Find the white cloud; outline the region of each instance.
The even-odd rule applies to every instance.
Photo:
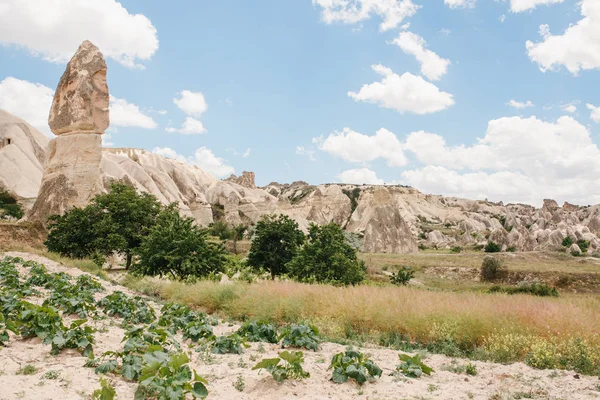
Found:
[[[504,23],[506,19],[506,15],[502,14],[504,15],[502,15],[498,18],[501,23]]]
[[[445,75],[450,64],[450,60],[442,58],[434,52],[426,48],[426,41],[420,36],[411,32],[403,31],[391,42],[398,46],[407,54],[414,55],[421,65],[421,73],[426,76],[429,80],[438,80],[444,75]]]
[[[358,93],[352,92],[348,92],[348,96],[352,98],[356,101],[362,101],[377,104],[381,107],[393,109],[401,113],[408,111],[419,114],[424,114],[436,112],[446,109],[454,104],[454,100],[452,95],[448,93],[440,91],[438,87],[420,77],[407,72],[402,75],[397,75],[389,68],[379,65],[373,65],[372,68],[375,72],[383,76],[382,81],[363,85]]]
[[[179,94],[179,98],[174,98],[173,102],[185,113],[190,116],[199,116],[207,110],[207,104],[203,95],[201,92],[192,92],[188,90],[182,90]]]
[[[600,106],[597,107],[591,104],[586,104],[586,106],[591,112],[590,118],[594,121],[600,123]]]
[[[556,70],[563,66],[574,75],[578,74],[581,69],[588,70],[600,68],[600,0],[582,0],[580,4],[583,18],[575,24],[568,27],[562,35],[551,35],[549,25],[540,25],[540,31],[543,41],[536,43],[527,40],[526,46],[530,59],[538,64],[542,71]]]
[[[534,104],[530,101],[529,100],[525,102],[519,102],[513,99],[512,99],[506,104],[509,106],[518,109],[522,109],[530,107],[534,107]]]
[[[446,28],[443,28],[438,32],[444,36],[448,36],[453,32],[450,29]]]
[[[245,152],[242,154],[242,158],[248,158],[246,157],[250,156],[251,152],[251,148],[247,148]]]
[[[55,91],[48,87],[38,83],[34,83],[12,77],[6,77],[0,84],[0,108],[17,116],[23,119],[37,129],[50,137],[53,136],[48,125],[48,117]]]
[[[98,46],[105,56],[111,58],[128,67],[143,67],[137,62],[149,60],[157,50],[159,45],[156,29],[145,15],[137,14],[130,14],[118,1],[112,0],[75,1],[71,0],[1,0],[0,5],[0,43],[4,45],[15,45],[29,49],[33,55],[39,56],[50,62],[63,63],[67,62],[83,40],[89,40]]]
[[[577,110],[577,108],[575,104],[572,103],[570,104],[561,105],[560,107],[563,111],[571,113],[575,113]]]
[[[308,149],[307,149],[303,146],[297,146],[296,149],[296,154],[300,155],[304,155],[307,156],[310,161],[316,161],[316,159],[314,156],[316,152],[316,151]]]
[[[165,147],[156,147],[151,151],[154,153],[164,157],[174,159],[188,164],[197,166],[204,171],[210,173],[219,178],[223,178],[230,175],[235,172],[234,168],[226,163],[228,162],[222,158],[218,157],[209,149],[203,146],[197,149],[196,150],[193,156],[183,156],[171,148]]]
[[[447,5],[451,8],[471,8],[475,6],[476,2],[476,0],[444,0],[444,3]]]
[[[207,132],[201,121],[191,117],[186,117],[181,127],[182,128],[177,128],[167,127],[165,130],[170,133],[180,133],[186,135],[192,135],[201,134]]]
[[[511,11],[515,13],[527,11],[535,8],[539,5],[548,5],[560,3],[564,2],[564,0],[510,0],[510,7]]]
[[[369,184],[380,185],[384,184],[384,180],[376,177],[376,172],[371,170],[367,168],[360,168],[358,169],[354,169],[346,170],[339,174],[337,177],[341,183],[356,184]]]
[[[319,149],[328,153],[339,157],[347,161],[356,163],[372,161],[380,158],[386,160],[389,166],[401,166],[406,165],[407,161],[403,152],[401,143],[393,133],[383,128],[377,131],[374,136],[370,136],[355,132],[348,128],[344,128],[342,132],[335,132],[329,135],[326,139],[320,138],[314,138],[313,142],[318,145]]]
[[[54,94],[54,90],[39,83],[34,83],[12,77],[6,77],[0,84],[0,108],[5,110],[21,118],[48,136],[53,137],[48,125],[48,117]],[[119,126],[124,127],[139,127],[149,129],[157,128],[156,122],[150,117],[141,112],[138,106],[122,99],[111,96],[110,101],[110,119],[111,127]]]
[[[425,165],[402,173],[405,182],[427,193],[436,193],[471,198],[483,198],[539,205],[543,198],[554,198],[558,200],[587,204],[600,202],[600,195],[595,188],[600,184],[600,167],[600,149],[592,142],[589,130],[570,116],[562,116],[555,122],[545,122],[533,116],[528,118],[508,117],[490,121],[485,136],[472,146],[460,146],[448,147],[440,135],[412,133],[407,140],[406,149],[414,153],[417,159]]]
[[[401,24],[404,19],[413,16],[421,6],[416,5],[410,0],[313,0],[313,4],[322,7],[322,12],[321,16],[323,21],[329,24],[336,22],[342,22],[348,24],[353,24],[371,18],[372,15],[378,15],[383,20],[379,27],[380,31],[386,31],[395,28]]]
[[[148,129],[153,129],[157,127],[157,123],[149,116],[140,111],[139,107],[137,105],[129,103],[126,100],[110,96],[110,125],[126,127],[138,127]]]

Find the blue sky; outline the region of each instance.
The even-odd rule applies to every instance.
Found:
[[[309,182],[400,183],[430,193],[538,204],[545,196],[574,202],[599,203],[600,195],[593,187],[600,174],[598,142],[600,107],[600,8],[595,0],[444,0],[305,0],[207,1],[109,0],[83,1],[50,11],[34,0],[0,0],[0,107],[21,116],[43,130],[51,96],[68,59],[82,40],[91,39],[107,56],[109,89],[115,100],[110,112],[113,119],[106,145],[142,148],[198,165],[220,176],[254,170],[258,184],[304,180]],[[423,69],[413,50],[415,46],[424,58]],[[184,120],[193,119],[187,133],[182,134]],[[174,99],[184,99],[185,107],[178,106]]]

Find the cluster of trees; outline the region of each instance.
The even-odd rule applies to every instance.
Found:
[[[186,279],[190,277],[205,277],[225,271],[229,258],[223,244],[212,240],[209,236],[216,236],[223,240],[233,240],[235,249],[237,241],[243,238],[248,226],[240,225],[231,226],[223,221],[216,222],[206,229],[199,228],[191,218],[181,217],[175,203],[165,207],[152,195],[138,192],[133,188],[121,183],[112,183],[109,193],[97,195],[85,208],[75,208],[60,216],[49,217],[49,234],[45,244],[49,250],[73,258],[91,258],[101,265],[111,254],[122,254],[126,260],[126,269],[139,274],[153,276],[170,276],[175,279]],[[257,223],[247,263],[255,272],[268,272],[273,278],[284,275],[301,282],[322,282],[345,285],[360,283],[365,279],[366,266],[357,256],[356,249],[348,243],[340,226],[333,223],[321,226],[311,225],[306,236],[295,221],[284,215],[267,215]]]
[[[257,223],[247,263],[255,269],[268,271],[273,279],[277,276],[286,275],[293,279],[303,282],[316,282],[349,285],[360,283],[365,279],[366,269],[364,262],[358,259],[356,249],[348,243],[340,226],[334,223],[319,226],[312,223],[308,230],[308,235],[304,235],[295,221],[284,215],[271,215],[265,217]]]
[[[20,205],[14,197],[9,194],[6,190],[0,188],[0,219],[8,218],[12,218],[19,219],[23,217],[24,213]]]

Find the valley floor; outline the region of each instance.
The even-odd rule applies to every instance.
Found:
[[[360,387],[354,383],[336,384],[330,381],[331,372],[328,368],[332,355],[345,350],[345,346],[324,342],[319,352],[305,351],[304,367],[312,376],[302,381],[288,380],[281,384],[276,383],[268,373],[250,370],[259,360],[276,356],[281,349],[279,345],[252,343],[243,355],[214,355],[195,351],[196,346],[189,347],[192,368],[208,380],[209,399],[371,399],[518,399],[525,398],[548,399],[600,399],[600,380],[596,377],[590,377],[563,370],[537,370],[520,363],[506,365],[449,358],[445,356],[428,354],[425,360],[436,372],[416,380],[393,374],[398,363],[398,351],[377,347],[359,348],[372,358],[383,370],[382,377]],[[86,359],[77,352],[67,350],[56,356],[50,355],[50,348],[37,339],[19,340],[11,334],[9,346],[0,349],[0,399],[89,399],[93,391],[99,387],[99,376],[90,368],[83,368]],[[124,330],[120,328],[121,321],[116,317],[90,322],[96,329],[94,351],[97,356],[105,351],[121,349]],[[42,263],[52,272],[62,271],[74,276],[84,274],[80,270],[69,268],[41,256],[24,253],[9,252],[8,255]],[[109,376],[119,399],[133,399],[137,383],[127,381],[119,377]],[[451,367],[468,363],[476,364],[478,374],[474,376],[452,372]],[[228,334],[238,329],[238,324],[221,321],[214,328],[215,334]],[[130,295],[136,294],[127,288],[105,281],[101,281],[108,293],[118,290]],[[36,372],[29,375],[17,374],[26,364],[35,366]],[[244,382],[241,392],[233,386],[236,382]],[[159,303],[151,302],[156,311],[160,309]]]

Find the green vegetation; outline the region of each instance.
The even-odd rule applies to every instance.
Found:
[[[277,335],[277,327],[274,325],[267,322],[261,321],[249,321],[244,323],[237,333],[251,342],[255,342],[278,343],[279,339]]]
[[[334,223],[320,226],[313,224],[309,226],[308,240],[288,265],[290,277],[302,282],[315,282],[345,285],[361,283],[365,278],[366,266],[363,261],[358,259],[356,249],[348,244],[340,226]]]
[[[117,317],[123,318],[124,322],[133,324],[146,323],[152,323],[156,318],[155,312],[144,299],[138,296],[130,297],[120,291],[116,291],[106,296],[98,302],[98,306],[102,308],[107,315]]]
[[[137,274],[152,276],[169,276],[174,279],[182,280],[192,277],[205,277],[215,273],[224,271],[225,256],[226,252],[222,245],[208,241],[208,232],[197,227],[193,219],[186,217],[181,217],[175,205],[171,205],[159,214],[154,225],[150,229],[148,235],[144,237],[137,251],[139,255],[139,262],[134,265],[133,272]]]
[[[309,373],[303,370],[304,355],[301,351],[293,352],[284,351],[279,353],[279,358],[264,359],[257,364],[252,368],[253,370],[262,369],[266,369],[273,377],[275,381],[280,383],[287,379],[296,379],[298,380],[310,377]]]
[[[4,189],[0,189],[0,219],[8,218],[9,217],[17,219],[21,219],[24,215],[23,209],[13,196],[12,196]]]
[[[395,285],[407,285],[414,276],[415,272],[412,267],[404,266],[401,266],[396,273],[392,273],[390,277],[390,282]]]
[[[287,347],[304,348],[308,350],[318,351],[320,342],[318,329],[314,325],[300,324],[293,324],[284,328],[278,339],[278,341],[283,339],[282,347]]]
[[[256,224],[255,235],[253,240],[248,258],[248,265],[259,271],[268,271],[273,279],[277,276],[288,272],[287,264],[292,260],[297,253],[304,240],[304,235],[296,222],[287,216],[283,215],[266,215]]]
[[[563,239],[562,243],[562,247],[563,246],[567,248],[568,248],[574,243],[572,237],[568,236],[567,236]]]
[[[490,241],[485,245],[484,250],[487,253],[493,253],[500,252],[501,250],[501,246],[492,241]]]
[[[358,200],[360,196],[361,192],[361,188],[357,187],[352,190],[344,189],[342,190],[345,195],[350,199],[351,203],[351,215],[355,211],[358,205]]]
[[[422,376],[422,374],[430,375],[433,369],[423,363],[420,356],[418,354],[412,357],[406,354],[399,354],[399,358],[401,362],[396,368],[397,371],[400,372],[406,376],[414,378],[418,378]]]
[[[490,257],[486,257],[483,261],[480,271],[480,276],[482,281],[494,281],[499,279],[505,276],[507,271],[502,262],[499,258]]]
[[[113,400],[116,396],[116,390],[108,380],[101,377],[100,382],[101,388],[95,390],[92,394],[92,398],[95,400]]]
[[[249,347],[246,343],[244,338],[239,335],[234,333],[227,336],[221,336],[217,337],[212,344],[211,349],[212,354],[242,354],[245,348]]]
[[[558,297],[559,294],[556,288],[550,288],[548,285],[539,283],[532,283],[530,284],[525,284],[513,287],[492,286],[489,290],[490,293],[496,293],[519,294],[530,294],[535,296],[548,297]]]
[[[382,376],[382,370],[375,363],[362,353],[352,350],[348,350],[344,352],[333,355],[329,369],[333,369],[333,374],[331,380],[336,383],[344,383],[351,379],[353,379],[360,385],[364,384],[367,380]]]
[[[105,257],[115,253],[125,254],[126,258],[126,269],[130,267],[134,253],[140,246],[144,237],[148,233],[161,209],[161,205],[155,197],[146,193],[138,194],[134,188],[121,183],[112,183],[108,194],[100,194],[93,198],[90,204],[83,208],[76,208],[67,212],[62,216],[53,215],[49,219],[49,234],[45,243],[49,250],[65,256],[76,258],[94,257],[100,265],[104,262]]]

